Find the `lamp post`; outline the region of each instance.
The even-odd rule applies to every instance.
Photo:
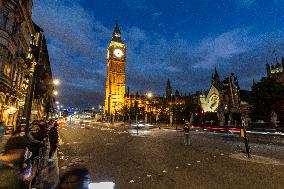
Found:
[[[148,92],[147,94],[146,92],[146,96],[149,102],[148,103],[150,114],[149,113],[150,125],[152,122],[152,114],[151,116],[152,112],[152,106],[151,108],[152,104],[151,105],[152,101],[153,93],[152,92]],[[148,111],[146,111],[147,113],[148,114]],[[148,120],[148,117],[147,115],[147,117]],[[149,120],[146,121],[149,122],[147,121]]]
[[[137,132],[137,136],[138,134],[138,102],[135,100],[134,104],[135,103],[134,105],[135,111],[136,124]]]
[[[57,87],[61,84],[61,80],[57,78],[56,78],[52,80],[52,87],[53,85],[52,90],[53,100],[57,95],[58,97],[59,93],[57,89]],[[60,107],[60,103],[57,99],[57,101],[55,101],[55,105]],[[57,108],[56,114],[58,114],[59,108]],[[61,115],[61,114],[59,111],[60,115]]]

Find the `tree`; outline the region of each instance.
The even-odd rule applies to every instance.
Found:
[[[130,108],[128,108],[125,104],[119,111],[118,113],[122,116],[123,116],[123,120],[125,121],[129,121],[130,119],[130,117],[131,113]]]
[[[252,118],[257,119],[268,121],[270,120],[270,113],[274,110],[276,109],[277,105],[279,102],[284,100],[284,86],[273,78],[262,78],[260,82],[257,83],[252,86],[252,91],[250,97],[250,103],[252,106]]]

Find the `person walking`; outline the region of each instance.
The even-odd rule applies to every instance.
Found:
[[[23,181],[27,184],[25,184],[29,189],[32,183],[32,185],[37,185],[36,176],[40,170],[39,166],[40,162],[40,150],[44,144],[44,141],[46,134],[45,130],[42,124],[40,124],[40,122],[36,120],[34,120],[30,126],[27,136],[28,141],[28,145],[27,147],[30,152],[31,152],[31,156],[29,156],[29,158],[25,160],[25,162],[27,161],[31,162],[32,169],[31,167],[31,174]]]
[[[189,138],[191,126],[190,123],[186,122],[184,125],[184,129],[183,127],[184,133],[184,145],[188,146],[189,144],[190,146],[190,138]]]
[[[49,157],[48,161],[51,162],[53,161],[53,157],[55,152],[56,152],[58,145],[58,124],[55,120],[55,122],[50,121],[49,137],[50,149],[49,153]]]

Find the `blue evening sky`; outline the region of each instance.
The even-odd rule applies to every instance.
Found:
[[[49,54],[54,76],[63,80],[60,89],[60,99],[65,105],[82,106],[95,106],[102,105],[104,100],[106,72],[106,49],[111,38],[115,20],[118,20],[123,39],[127,47],[127,61],[126,65],[127,85],[133,93],[138,92],[143,93],[150,91],[157,95],[165,95],[166,80],[170,78],[173,89],[177,89],[182,93],[193,93],[197,90],[205,90],[209,87],[213,70],[217,68],[222,78],[233,72],[239,76],[240,85],[242,89],[250,89],[253,78],[258,80],[265,75],[265,62],[276,63],[272,52],[275,48],[279,61],[284,52],[284,0],[278,0],[99,0],[34,0],[33,15],[34,21],[44,29],[48,42]]]

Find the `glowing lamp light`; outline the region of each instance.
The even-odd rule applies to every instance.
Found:
[[[53,91],[53,93],[56,97],[58,95],[58,91],[54,90],[56,91]]]
[[[12,114],[17,113],[15,112],[19,110],[18,109],[12,106],[8,108],[7,111],[8,114]]]
[[[148,98],[152,98],[153,96],[154,95],[150,92],[146,94]]]
[[[31,114],[35,115],[39,113],[38,112],[37,110],[33,110],[32,109]]]
[[[61,103],[58,101],[55,102],[57,105]]]
[[[60,80],[58,79],[54,79],[53,82],[53,84],[57,86],[60,85]]]

